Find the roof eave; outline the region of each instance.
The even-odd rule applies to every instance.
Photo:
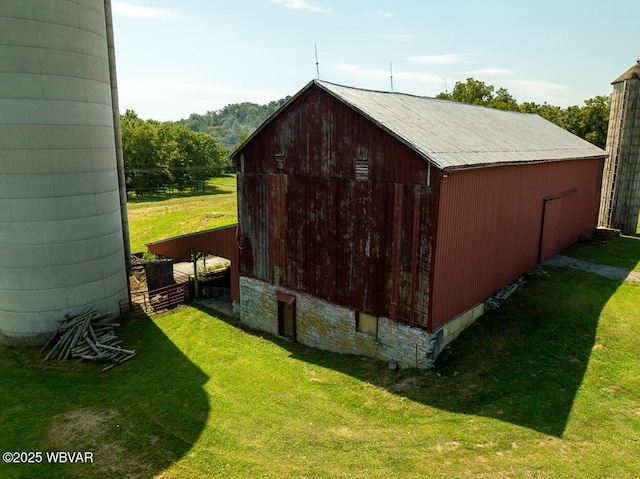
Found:
[[[546,159],[518,161],[511,161],[487,163],[458,165],[441,168],[444,172],[464,171],[469,170],[489,168],[504,166],[513,166],[530,165],[563,161],[571,161],[595,159],[600,159],[605,160],[610,155],[606,154],[604,155],[598,154],[600,155],[583,156],[572,158]]]
[[[160,240],[144,243],[144,246],[148,247],[152,245],[156,245],[179,239],[201,235],[230,228],[237,228],[239,223],[234,223],[229,225],[199,231],[175,236],[166,238]]]
[[[307,94],[310,89],[317,81],[313,80],[308,83],[298,92],[294,95],[262,123],[246,140],[230,153],[229,158],[235,159],[236,157],[249,142],[261,132],[294,103],[298,101],[302,97]]]

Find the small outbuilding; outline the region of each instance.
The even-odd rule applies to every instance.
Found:
[[[408,366],[431,367],[441,349],[484,312],[484,301],[532,267],[578,240],[596,226],[603,166],[606,152],[540,117],[417,96],[352,88],[315,80],[309,83],[256,131],[233,155],[237,166],[240,252],[239,313],[243,323],[319,348],[374,357]]]

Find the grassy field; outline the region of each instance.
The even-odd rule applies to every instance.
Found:
[[[140,356],[104,374],[94,364],[42,362],[38,350],[0,347],[0,451],[92,451],[93,464],[0,464],[0,477],[94,478],[146,477],[179,478],[244,477],[372,478],[451,477],[602,477],[631,478],[640,477],[640,349],[640,285],[573,271],[550,269],[530,272],[526,286],[514,294],[500,309],[486,314],[454,343],[451,360],[439,371],[393,371],[373,360],[322,352],[260,333],[244,330],[236,321],[200,307],[186,306],[160,316],[132,320],[119,329],[126,347],[136,349]]]
[[[624,268],[630,270],[640,271],[640,236],[630,236],[620,235],[610,239],[605,243],[594,241],[587,241],[578,243],[567,249],[564,253],[575,258],[592,262]]]
[[[186,192],[182,193],[146,195],[138,198],[129,198],[128,203],[128,213],[131,244],[131,252],[137,252],[146,251],[145,243],[179,235],[237,223],[236,182],[235,174],[208,181],[205,191]]]
[[[369,359],[319,351],[263,333],[246,330],[237,321],[199,306],[184,306],[164,315],[129,320],[118,331],[125,347],[139,352],[136,358],[103,374],[95,364],[41,361],[39,350],[0,347],[0,451],[88,451],[93,453],[93,464],[52,464],[45,457],[39,464],[0,464],[0,478],[268,478],[461,478],[474,477],[595,478],[640,478],[640,348],[640,285],[575,271],[549,268],[529,271],[526,286],[515,292],[500,309],[486,313],[454,342],[449,363],[435,371],[389,370],[386,364]],[[638,266],[638,238],[626,237],[601,245],[584,244],[577,247],[586,259]],[[218,197],[233,196],[233,185],[215,184],[216,194],[147,200],[147,207],[166,208],[172,202],[206,201],[205,211],[218,210]],[[186,231],[138,228],[150,236],[166,237]],[[134,223],[148,221],[141,202],[132,201],[129,208],[141,207]],[[165,223],[171,229],[182,219]],[[227,210],[230,219],[235,213],[235,206]],[[158,237],[145,237],[140,244]]]

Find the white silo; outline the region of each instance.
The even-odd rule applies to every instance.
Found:
[[[122,218],[118,176],[107,30],[110,26],[110,4],[108,0],[2,0],[0,8],[0,342],[7,344],[39,344],[57,328],[57,319],[82,312],[88,305],[100,311],[117,313],[119,302],[128,296]]]

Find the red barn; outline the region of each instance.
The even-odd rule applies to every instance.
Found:
[[[430,367],[439,351],[484,311],[484,300],[520,276],[525,271],[573,243],[596,227],[604,151],[537,116],[402,94],[361,90],[313,80],[267,121],[233,154],[237,164],[240,262],[240,318],[245,323],[314,346],[338,352],[367,355],[406,365]]]

